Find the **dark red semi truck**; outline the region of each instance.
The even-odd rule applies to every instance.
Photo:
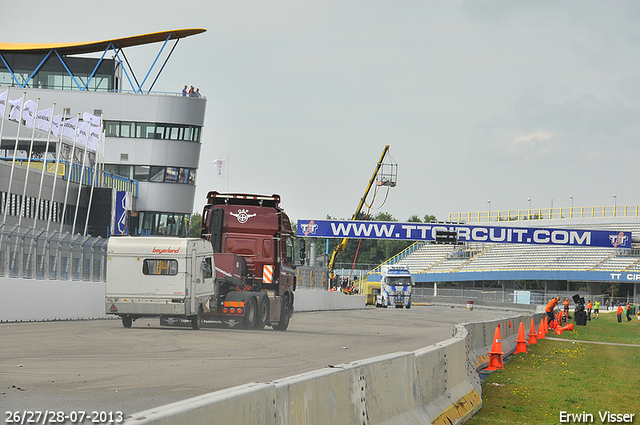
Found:
[[[296,287],[295,235],[289,218],[280,206],[280,196],[276,194],[270,196],[243,194],[225,194],[212,191],[207,194],[207,203],[203,210],[200,237],[211,242],[213,248],[216,277],[216,307],[210,306],[210,311],[204,312],[203,323],[225,324],[231,328],[238,324],[251,330],[271,326],[277,330],[286,330],[294,309],[294,294]],[[304,245],[300,246],[300,258],[304,259]]]

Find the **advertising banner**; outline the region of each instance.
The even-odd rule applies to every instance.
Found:
[[[121,191],[115,191],[114,213],[112,221],[112,234],[117,235],[124,235],[128,234],[128,226],[129,214],[132,208],[132,196],[131,192]]]
[[[456,224],[438,223],[412,223],[332,220],[299,220],[297,224],[297,235],[304,237],[344,238],[355,239],[379,239],[392,240],[435,241],[437,232],[448,231],[456,231],[458,242],[511,243],[546,245],[578,246],[618,248],[622,249],[631,248],[631,232],[603,230],[519,227]]]

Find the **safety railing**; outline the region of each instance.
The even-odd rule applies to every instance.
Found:
[[[40,170],[40,172],[44,166],[47,173],[54,173],[60,176],[65,180],[70,179],[71,182],[78,183],[82,180],[82,184],[88,186],[94,185],[97,187],[108,187],[123,191],[131,192],[135,198],[138,196],[138,182],[115,174],[85,166],[83,172],[81,164],[71,164],[65,160],[60,160],[56,166],[56,160],[31,159],[30,161],[26,158],[17,158],[14,163],[25,166],[29,165],[30,168]],[[13,161],[13,158],[7,157],[0,157],[0,160]]]
[[[626,205],[620,206],[615,205],[612,206],[572,207],[508,210],[449,213],[449,221],[461,223],[482,222],[489,222],[531,220],[558,219],[585,218],[632,217],[640,217],[640,206],[630,206]]]
[[[46,280],[68,280],[101,282],[106,280],[106,248],[107,240],[100,237],[91,237],[23,227],[1,223],[0,228],[0,276],[4,277]]]

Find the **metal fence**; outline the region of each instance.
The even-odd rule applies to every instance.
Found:
[[[324,290],[329,290],[329,269],[325,267],[305,266],[301,266],[296,269],[297,279],[297,288]]]
[[[618,297],[612,298],[606,294],[590,294],[586,291],[563,291],[551,290],[546,293],[541,290],[520,290],[511,288],[503,290],[502,289],[458,287],[442,287],[438,286],[436,291],[432,286],[415,286],[414,295],[418,301],[437,301],[452,303],[465,303],[469,301],[481,301],[487,303],[500,303],[538,305],[546,305],[552,297],[560,296],[562,300],[569,297],[571,308],[574,306],[573,295],[580,295],[585,301],[600,302],[602,311],[610,310],[619,303],[623,304],[630,303],[637,304],[640,300],[638,295],[630,294],[625,297]]]
[[[6,277],[45,280],[65,280],[102,282],[106,280],[106,248],[107,240],[100,237],[91,237],[23,227],[12,225],[0,224],[0,276]]]

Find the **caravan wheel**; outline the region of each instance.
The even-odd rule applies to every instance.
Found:
[[[191,325],[193,330],[198,330],[200,329],[202,325],[203,315],[203,311],[202,307],[200,307],[197,315],[192,317],[191,320]]]

